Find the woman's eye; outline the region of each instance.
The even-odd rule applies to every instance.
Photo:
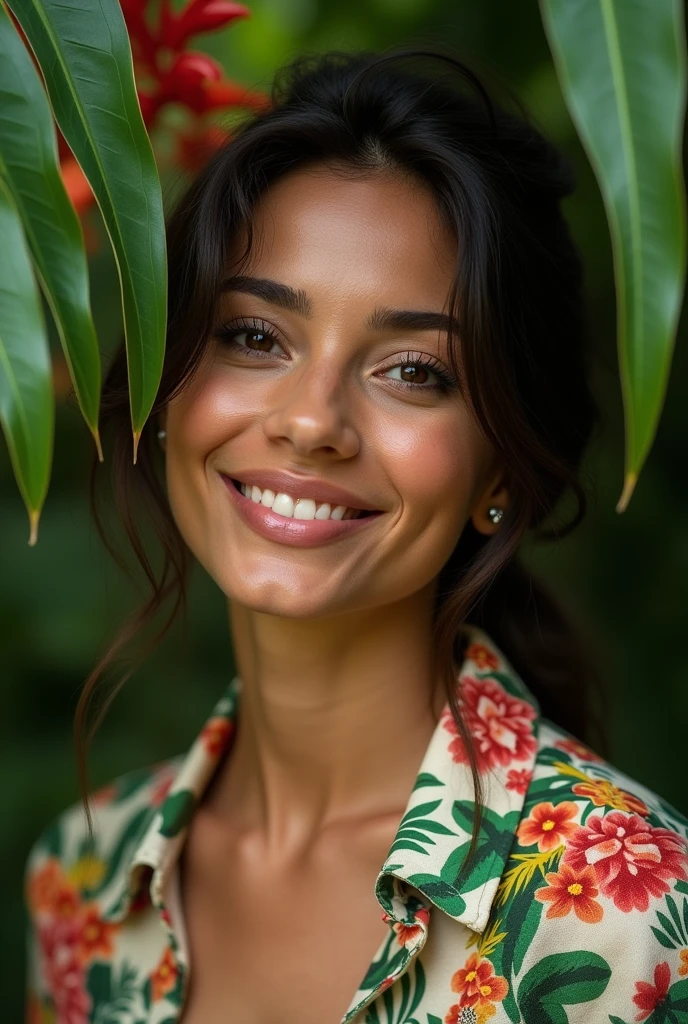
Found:
[[[398,371],[400,377],[392,378],[395,384],[402,387],[413,388],[417,390],[436,391],[434,390],[446,391],[458,389],[458,385],[453,376],[440,365],[432,361],[407,356],[404,361],[388,369],[385,373],[394,373]]]
[[[234,325],[236,326],[223,325],[214,331],[215,336],[222,344],[243,355],[248,356],[256,355],[260,357],[273,354],[272,350],[275,345],[281,344],[273,333],[260,326]]]

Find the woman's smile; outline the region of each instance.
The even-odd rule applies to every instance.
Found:
[[[268,489],[261,492],[255,485],[251,489],[251,496],[243,493],[239,482],[220,474],[233,506],[245,524],[261,536],[278,543],[302,547],[311,547],[354,536],[380,518],[383,512],[367,512],[353,509],[340,505],[332,507],[327,502],[317,506],[313,499],[299,499],[295,504],[291,496],[283,492],[275,493]],[[255,499],[252,495],[255,491],[259,493]],[[312,515],[302,514],[313,511]]]

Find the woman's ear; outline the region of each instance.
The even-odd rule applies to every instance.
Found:
[[[509,490],[507,486],[504,472],[502,470],[493,476],[476,503],[471,516],[471,520],[476,530],[484,535],[492,535],[500,529],[500,523],[509,505]]]

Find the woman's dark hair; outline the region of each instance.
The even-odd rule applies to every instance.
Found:
[[[463,62],[441,51],[404,49],[380,55],[335,53],[298,59],[277,73],[270,106],[242,125],[193,182],[178,203],[168,225],[169,327],[163,375],[155,407],[141,437],[136,466],[132,461],[125,348],[116,353],[103,386],[101,429],[110,457],[113,504],[151,588],[150,596],[123,626],[85,683],[75,718],[80,779],[87,808],[86,757],[90,740],[111,700],[133,667],[114,685],[88,728],[90,701],[103,674],[171,601],[166,621],[132,664],[138,665],[167,630],[184,603],[190,556],[169,509],[154,416],[188,383],[206,347],[230,244],[244,230],[247,258],[253,245],[252,212],[263,192],[288,173],[319,162],[356,175],[401,174],[426,185],[460,248],[451,300],[461,339],[450,338],[450,363],[464,384],[477,421],[508,469],[511,499],[498,532],[487,538],[468,523],[439,579],[434,624],[438,657],[453,715],[470,757],[479,815],[482,791],[475,755],[456,693],[456,663],[462,659],[466,619],[486,629],[538,697],[544,714],[580,737],[585,734],[591,715],[589,670],[579,642],[553,599],[516,559],[517,548],[528,530],[549,539],[567,534],[585,515],[586,495],[580,480],[580,462],[598,415],[588,384],[581,264],[560,209],[560,201],[574,189],[570,167],[518,106],[517,114],[496,103],[477,74]],[[91,477],[93,515],[106,546],[121,565],[125,563],[109,535],[98,501],[98,463],[94,461]],[[156,569],[144,546],[141,515],[148,515],[163,546],[160,566]],[[569,495],[570,519],[552,523],[561,500]]]

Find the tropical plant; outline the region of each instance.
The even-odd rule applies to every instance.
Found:
[[[51,474],[54,410],[50,355],[40,292],[54,320],[74,394],[101,456],[98,426],[101,374],[99,348],[89,306],[87,258],[79,215],[95,200],[99,206],[118,266],[127,350],[134,462],[139,438],[155,400],[164,356],[166,317],[166,267],[161,185],[149,134],[166,104],[183,105],[192,119],[177,138],[173,158],[182,164],[193,156],[192,170],[226,136],[205,117],[220,108],[262,106],[266,98],[226,80],[221,68],[205,54],[187,51],[188,40],[197,33],[214,30],[248,14],[247,9],[227,0],[190,0],[181,7],[164,0],[154,5],[139,0],[15,0],[0,1],[0,417],[17,482],[30,516],[30,544],[34,544]],[[685,279],[686,217],[681,155],[687,77],[683,11],[679,0],[540,0],[541,14],[566,102],[595,172],[604,199],[613,247],[618,311],[618,344],[626,427],[625,485],[617,510],[625,509],[651,446],[663,404]]]

